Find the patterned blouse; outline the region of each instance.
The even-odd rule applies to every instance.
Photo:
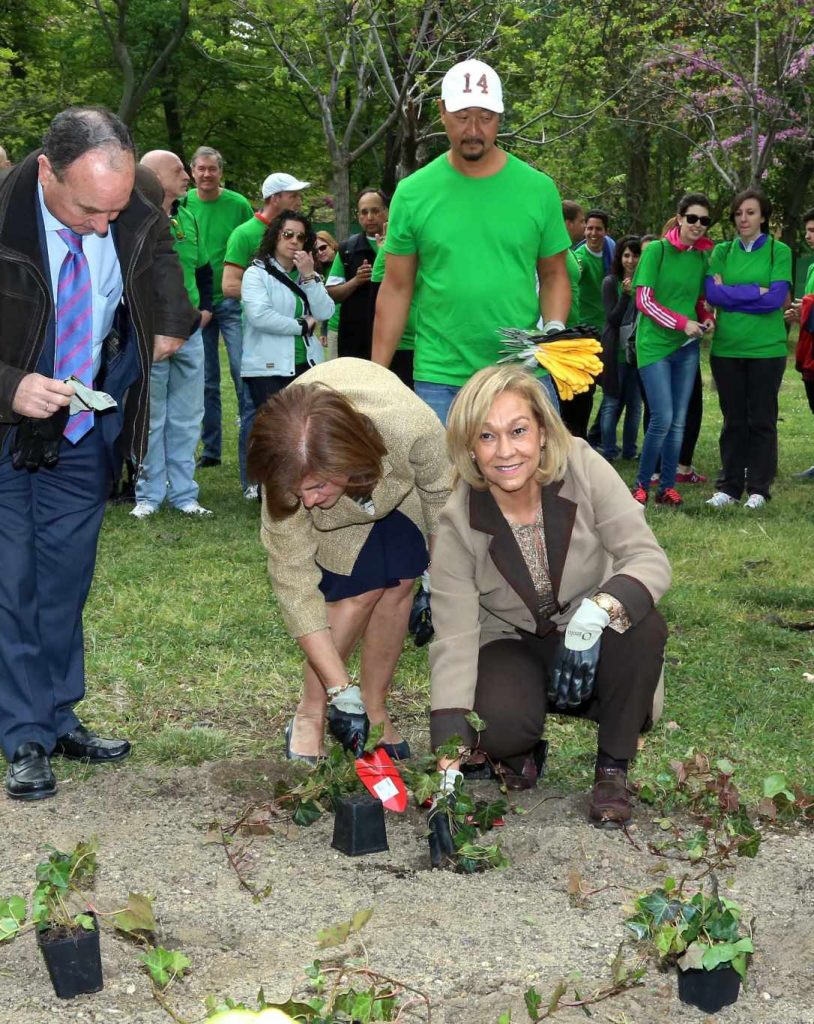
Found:
[[[533,524],[521,524],[509,523],[531,577],[538,599],[538,613],[546,619],[559,609],[553,592],[545,542],[543,512],[540,507]],[[614,607],[609,627],[619,633],[623,633],[632,625],[623,604],[611,595],[603,595],[609,598]]]

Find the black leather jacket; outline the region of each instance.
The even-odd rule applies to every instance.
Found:
[[[146,449],[149,421],[149,382],[154,334],[188,338],[197,319],[184,287],[181,268],[173,248],[167,217],[144,196],[141,188],[144,169],[136,167],[136,184],[129,204],[116,220],[116,240],[123,281],[127,328],[122,342],[128,348],[134,370],[117,397],[121,400],[121,451],[139,465]],[[41,253],[37,220],[37,153],[33,153],[0,177],[0,451],[8,432],[19,419],[11,405],[22,377],[35,370],[54,311],[47,267],[47,253]]]

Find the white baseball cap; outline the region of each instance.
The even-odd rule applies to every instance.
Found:
[[[294,192],[303,190],[309,188],[311,183],[300,181],[291,175],[283,172],[276,172],[269,175],[262,184],[262,195],[263,199],[267,199],[276,194],[288,191]]]
[[[454,112],[470,107],[477,107],[499,113],[504,111],[501,81],[495,70],[483,62],[475,59],[469,59],[453,66],[444,76],[441,88],[441,98],[447,111]]]

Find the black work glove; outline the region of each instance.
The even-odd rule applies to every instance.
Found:
[[[422,647],[434,636],[431,611],[430,594],[422,584],[417,591],[414,598],[408,624],[409,633],[413,634],[416,647]]]
[[[370,724],[358,685],[350,685],[330,701],[327,711],[327,716],[329,731],[345,750],[352,751],[357,758],[362,756],[369,734]]]
[[[54,414],[47,418],[23,418],[17,428],[15,441],[11,451],[12,466],[16,469],[26,469],[32,472],[43,466],[51,469],[57,464],[60,446],[69,415],[69,405],[59,407]]]
[[[432,868],[444,868],[447,859],[454,856],[456,851],[451,826],[451,812],[455,807],[455,786],[458,780],[462,778],[462,773],[454,769],[441,770],[441,789],[434,799],[428,814],[428,841]]]
[[[590,599],[583,599],[582,604],[568,624],[559,644],[550,672],[548,701],[560,710],[578,707],[587,701],[593,693],[600,654],[602,631],[610,621],[607,613]]]

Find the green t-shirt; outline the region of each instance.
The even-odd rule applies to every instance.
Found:
[[[569,249],[566,252],[566,267],[571,287],[571,305],[565,327],[572,327],[581,323],[580,284],[581,266],[573,250]]]
[[[770,358],[786,356],[788,345],[782,308],[765,313],[732,312],[719,308],[716,318],[716,325],[711,347],[711,355],[734,358]],[[762,246],[747,253],[738,239],[717,244],[710,258],[708,275],[720,274],[724,285],[756,285],[767,288],[774,281],[792,282],[792,261],[790,247],[769,236]]]
[[[696,305],[703,292],[703,284],[708,262],[707,254],[696,249],[679,250],[667,240],[658,240],[648,245],[642,255],[634,276],[633,289],[646,285],[653,290],[655,300],[661,305],[690,319],[696,319]],[[662,326],[648,316],[642,314],[637,321],[636,341],[637,361],[640,368],[665,358],[689,341],[684,331]]]
[[[589,324],[601,331],[604,327],[605,321],[605,313],[602,298],[602,283],[606,275],[603,253],[596,254],[590,251],[585,244],[572,252],[579,264],[581,270],[579,282],[579,303],[581,318],[581,322]]]
[[[187,193],[186,204],[193,212],[198,222],[200,235],[203,240],[213,271],[213,298],[216,304],[223,300],[222,285],[223,264],[227,242],[233,230],[241,224],[252,219],[254,215],[251,205],[245,197],[229,189],[223,189],[218,198],[211,201],[201,201],[196,188]]]
[[[814,294],[814,261],[808,268],[803,294]]]
[[[255,213],[251,220],[247,220],[234,229],[228,237],[223,260],[223,264],[231,264],[245,270],[252,262],[267,228],[267,222],[262,219],[259,214]]]
[[[398,350],[413,350],[415,346],[415,299],[411,304]],[[379,248],[372,268],[371,279],[372,283],[380,283],[384,278],[386,266],[386,254],[384,248]]]
[[[497,362],[502,342],[497,330],[503,327],[534,329],[540,316],[536,270],[537,260],[567,250],[570,242],[563,219],[559,195],[552,179],[509,154],[501,171],[486,178],[469,177],[454,169],[445,153],[398,184],[391,206],[384,250],[395,255],[418,255],[415,301],[415,380],[461,386],[479,369]]]
[[[191,304],[197,309],[200,302],[200,296],[196,278],[196,270],[208,263],[208,255],[202,240],[199,236],[199,228],[194,214],[186,207],[180,205],[170,218],[170,225],[173,238],[173,247],[179,258],[183,274],[184,283]]]

